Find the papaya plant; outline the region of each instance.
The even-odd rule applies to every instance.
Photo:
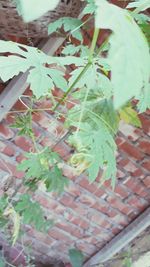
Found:
[[[70,134],[66,141],[75,149],[74,154],[70,156],[68,163],[72,165],[76,170],[78,175],[85,171],[88,175],[90,182],[94,182],[100,171],[102,172],[101,179],[101,183],[110,178],[113,189],[115,187],[117,170],[115,157],[117,146],[115,142],[115,138],[117,134],[120,119],[139,127],[141,126],[136,110],[143,112],[150,107],[150,88],[149,79],[150,61],[148,35],[145,25],[147,25],[149,18],[143,12],[150,7],[149,1],[134,1],[128,4],[124,9],[105,0],[86,0],[85,7],[82,12],[84,18],[80,19],[65,17],[59,19],[48,26],[48,33],[49,35],[56,31],[66,33],[67,39],[66,45],[62,50],[61,56],[48,56],[36,47],[32,47],[8,41],[0,41],[0,77],[5,82],[22,72],[28,71],[27,81],[30,85],[33,95],[33,102],[50,96],[53,106],[48,109],[55,114],[63,116],[65,119],[64,127],[68,128]],[[28,191],[37,190],[39,181],[44,184],[45,190],[61,192],[67,184],[67,180],[62,173],[62,160],[53,150],[48,148],[44,149],[39,146],[33,132],[32,117],[33,112],[38,112],[43,110],[34,108],[32,104],[24,115],[20,116],[16,119],[16,123],[12,127],[19,128],[19,134],[28,135],[31,139],[33,143],[33,151],[25,155],[26,159],[18,166],[18,169],[25,171],[24,183]],[[46,0],[43,6],[43,1],[39,0],[39,6],[33,9],[28,8],[35,4],[35,0],[15,0],[18,11],[26,23],[38,18],[46,12],[55,8],[59,1],[55,0]],[[13,209],[21,218],[25,218],[25,223],[30,223],[32,218],[26,218],[28,214],[24,215],[24,210],[28,201],[30,201],[29,197],[25,195],[18,203],[14,205]],[[94,19],[94,29],[91,44],[84,46],[83,29],[89,21]],[[58,108],[69,102],[69,95],[73,100],[73,107],[69,110],[67,114]],[[98,46],[98,40],[101,34],[102,30],[106,30],[106,37],[102,43]],[[59,100],[54,93],[55,88],[60,89],[64,95]],[[66,78],[65,72],[70,72],[68,66],[74,66],[69,74],[69,78]],[[133,108],[132,99],[137,99],[137,106]],[[7,207],[5,207],[3,214],[7,217]],[[74,45],[73,39],[76,39],[78,44]],[[86,21],[84,15],[89,16]],[[13,240],[16,241],[16,233]],[[37,206],[33,202],[32,205]]]

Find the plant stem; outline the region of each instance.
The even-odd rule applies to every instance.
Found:
[[[97,51],[96,55],[100,54],[105,47],[108,42],[108,41],[110,37],[109,35],[106,39],[101,45]]]
[[[53,109],[52,111],[55,111],[66,98],[68,95],[70,93],[77,83],[85,73],[87,70],[91,65],[91,64],[92,63],[88,62],[83,69],[79,75],[75,80],[73,83],[65,93],[63,97],[61,99],[56,105]]]
[[[69,88],[61,99],[56,105],[53,110],[54,112],[66,98],[68,95],[70,93],[77,83],[86,72],[92,64],[94,51],[96,46],[97,41],[99,33],[99,29],[97,28],[95,28],[93,37],[91,46],[90,51],[90,53],[89,57],[88,62],[83,69],[79,75],[73,83]]]
[[[88,62],[92,64],[94,51],[96,46],[97,41],[99,33],[100,30],[97,28],[95,28],[93,37],[91,46],[90,50],[90,54],[89,57]]]

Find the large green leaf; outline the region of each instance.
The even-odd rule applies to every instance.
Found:
[[[84,259],[84,256],[81,251],[80,251],[76,249],[70,249],[69,252],[70,261],[72,265],[72,267],[82,267]]]
[[[106,28],[112,30],[113,32],[109,39],[110,43],[110,48],[108,56],[108,59],[111,70],[111,79],[113,84],[114,90],[114,102],[115,108],[118,108],[124,104],[133,97],[139,95],[142,88],[146,86],[149,81],[150,58],[148,45],[144,36],[140,29],[127,10],[122,9],[104,0],[99,1],[97,0],[96,3],[97,7],[96,24],[96,28]]]
[[[66,91],[67,87],[67,83],[64,77],[64,73],[65,67],[61,71],[56,68],[52,67],[52,68],[43,66],[47,63],[50,64],[56,64],[64,66],[66,64],[70,64],[74,63],[81,64],[81,59],[74,57],[66,57],[66,62],[63,57],[62,60],[57,57],[52,57],[45,54],[41,51],[36,48],[12,42],[4,41],[0,41],[0,53],[11,53],[16,55],[2,56],[0,58],[0,76],[4,82],[5,82],[21,72],[25,72],[30,68],[29,74],[27,80],[31,86],[31,89],[36,97],[39,98],[48,94],[55,86],[58,87],[64,91]]]
[[[14,56],[5,57],[1,56],[0,59],[0,73],[1,79],[5,82],[21,72],[24,72],[28,70],[30,66],[30,62],[29,62],[25,59],[20,57]]]
[[[37,19],[43,15],[47,12],[51,10],[55,9],[59,2],[59,0],[24,0],[15,0],[19,14],[22,16],[25,22],[29,22]]]

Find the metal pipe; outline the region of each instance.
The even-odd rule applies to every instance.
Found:
[[[88,260],[84,263],[83,267],[90,267],[98,264],[103,263],[109,260],[117,253],[133,240],[143,231],[149,226],[150,226],[150,206],[124,229],[107,244],[98,252]]]

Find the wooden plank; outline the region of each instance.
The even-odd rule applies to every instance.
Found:
[[[133,240],[149,226],[150,226],[150,207],[149,207],[124,229],[107,244],[98,252],[86,262],[85,263],[83,266],[84,267],[91,267],[98,264],[103,263],[109,260],[110,259],[117,253],[127,245]]]
[[[17,77],[13,78],[0,95],[0,121],[5,117],[7,113],[13,106],[21,95],[22,95],[29,85],[26,82],[28,74],[28,70],[27,72],[23,74],[19,74]],[[45,41],[40,44],[39,47],[42,51],[49,55],[53,55],[62,44],[64,42],[65,38],[59,37],[60,38],[54,37],[50,37]]]

